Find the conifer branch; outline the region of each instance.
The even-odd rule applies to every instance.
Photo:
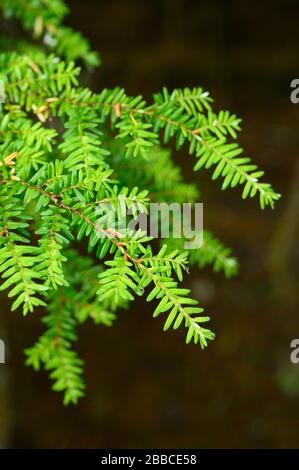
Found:
[[[96,93],[80,85],[80,68],[77,62],[92,68],[98,64],[98,58],[82,35],[65,26],[63,20],[68,10],[63,0],[0,0],[0,7],[7,22],[17,18],[26,34],[26,43],[9,36],[6,42],[13,51],[4,50],[0,54],[1,93],[0,100],[0,259],[1,291],[7,289],[9,298],[13,297],[12,310],[22,307],[24,315],[37,307],[45,307],[47,312],[43,319],[45,330],[34,346],[26,350],[27,363],[37,370],[44,366],[54,381],[53,389],[64,393],[64,404],[75,403],[84,395],[83,363],[73,348],[78,324],[91,320],[97,325],[112,326],[119,308],[126,308],[139,296],[146,295],[147,302],[156,301],[154,316],[165,317],[164,330],[185,326],[187,343],[192,341],[204,349],[215,334],[201,325],[209,320],[196,300],[190,298],[190,290],[179,286],[190,265],[195,264],[201,268],[211,264],[215,272],[222,271],[228,277],[236,274],[238,265],[230,250],[208,231],[204,231],[202,247],[192,250],[184,250],[184,238],[164,240],[158,252],[153,251],[152,237],[140,230],[131,230],[124,223],[131,214],[135,223],[139,214],[147,214],[151,202],[197,202],[199,195],[197,186],[184,181],[181,169],[175,165],[170,152],[165,146],[174,138],[177,148],[185,147],[189,154],[196,158],[194,170],[213,168],[212,180],[222,179],[222,189],[242,185],[244,199],[258,195],[261,207],[273,207],[280,196],[269,184],[262,181],[263,174],[242,151],[236,140],[240,131],[240,118],[227,111],[214,112],[210,95],[199,87],[169,90],[164,88],[147,103],[142,96],[128,96],[123,88],[104,89]],[[93,253],[93,259],[70,247],[84,239],[87,243],[87,253]],[[106,206],[116,215],[113,224],[105,210]]]

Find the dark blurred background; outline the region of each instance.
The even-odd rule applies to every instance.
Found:
[[[260,211],[257,200],[243,202],[238,189],[221,193],[219,183],[211,183],[209,172],[192,173],[193,160],[184,150],[175,155],[176,161],[182,165],[187,180],[198,182],[205,208],[205,227],[212,229],[221,240],[232,247],[241,264],[240,275],[232,280],[225,280],[221,274],[193,269],[187,283],[212,317],[211,325],[218,336],[204,353],[197,346],[184,345],[184,335],[177,332],[162,333],[162,320],[150,318],[152,311],[141,299],[131,311],[119,311],[119,318],[114,327],[107,329],[88,324],[81,328],[78,349],[86,362],[87,397],[76,407],[63,408],[61,396],[50,391],[50,383],[46,373],[37,374],[24,367],[23,349],[31,345],[41,330],[38,315],[25,319],[12,312],[3,302],[4,325],[9,351],[8,363],[0,369],[0,440],[2,445],[12,447],[126,447],[299,447],[299,366],[290,362],[290,341],[299,337],[298,244],[299,165],[298,161],[299,107],[290,102],[290,81],[299,75],[298,0],[235,1],[197,0],[86,0],[68,2],[73,11],[66,22],[89,37],[93,48],[100,51],[103,66],[91,76],[83,78],[96,90],[117,85],[124,86],[130,94],[140,93],[148,98],[162,87],[203,86],[214,97],[216,109],[228,109],[243,118],[240,140],[246,151],[266,172],[266,177],[283,196],[275,211]]]

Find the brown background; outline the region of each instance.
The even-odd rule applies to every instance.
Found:
[[[266,170],[267,177],[284,196],[275,211],[259,211],[258,200],[242,202],[239,189],[221,193],[218,183],[211,183],[208,172],[192,173],[193,160],[184,150],[175,155],[176,160],[183,166],[186,179],[197,181],[205,204],[205,226],[211,228],[223,241],[232,246],[241,263],[240,276],[228,281],[219,274],[193,269],[187,282],[213,319],[212,324],[218,338],[204,353],[194,346],[185,346],[183,334],[176,332],[162,333],[162,321],[151,318],[151,311],[141,298],[132,311],[120,311],[118,321],[111,330],[88,324],[81,328],[78,349],[86,362],[87,397],[76,407],[63,408],[60,395],[50,392],[47,374],[36,374],[24,366],[23,348],[31,345],[41,329],[38,314],[23,319],[20,314],[10,313],[3,299],[1,328],[9,346],[8,363],[0,368],[0,440],[3,445],[13,447],[291,447],[299,445],[299,366],[290,364],[290,341],[299,336],[298,289],[298,225],[299,179],[298,146],[299,107],[290,103],[290,81],[299,76],[298,61],[299,46],[298,27],[299,2],[295,1],[229,1],[121,0],[97,1],[86,0],[68,3],[73,7],[68,23],[81,30],[90,38],[93,48],[100,51],[104,65],[91,77],[83,77],[96,90],[121,84],[130,94],[142,93],[148,98],[163,86],[173,87],[200,85],[211,92],[217,109],[230,109],[243,118],[241,143],[258,164]]]

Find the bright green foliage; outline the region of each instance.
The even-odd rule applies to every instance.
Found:
[[[76,403],[82,395],[85,387],[81,376],[83,361],[77,357],[76,353],[71,347],[73,342],[77,339],[76,328],[76,319],[73,314],[72,305],[73,299],[72,290],[65,289],[59,294],[49,295],[48,300],[48,307],[49,313],[43,318],[43,322],[46,326],[46,331],[32,348],[25,350],[28,357],[27,364],[33,366],[35,370],[39,370],[42,364],[50,373],[50,378],[54,380],[53,390],[65,392],[64,399],[65,405],[71,402]]]
[[[200,323],[210,320],[209,317],[198,316],[204,309],[197,306],[198,302],[189,297],[190,291],[189,289],[178,288],[178,284],[169,274],[172,267],[180,279],[182,273],[181,269],[185,267],[186,257],[185,253],[178,255],[176,251],[166,256],[165,261],[160,261],[165,255],[165,245],[161,250],[157,257],[153,259],[149,258],[148,263],[152,267],[142,266],[141,270],[142,274],[140,285],[142,289],[146,288],[150,283],[154,283],[154,287],[146,298],[148,302],[158,298],[159,302],[153,314],[154,317],[167,312],[167,318],[164,325],[164,331],[168,329],[172,326],[175,330],[183,323],[187,329],[186,343],[188,343],[193,339],[195,344],[199,342],[203,349],[207,344],[207,340],[214,340],[214,335],[211,331],[200,326]]]
[[[79,359],[72,346],[77,339],[76,327],[90,318],[97,324],[111,326],[115,318],[115,314],[106,309],[106,305],[102,300],[98,301],[96,293],[98,287],[97,276],[102,269],[102,266],[94,266],[91,260],[87,257],[81,257],[78,252],[68,249],[66,253],[67,261],[65,272],[65,285],[57,291],[52,291],[47,298],[48,309],[49,313],[42,320],[47,329],[34,346],[26,350],[27,359],[26,364],[39,371],[42,366],[47,370],[51,371],[50,376],[54,381],[53,389],[57,391],[64,391],[64,403],[76,403],[83,394],[85,387],[82,376],[83,368],[83,361]]]
[[[0,211],[2,235],[0,239],[1,246],[0,251],[0,270],[2,278],[4,281],[1,285],[0,290],[9,289],[8,297],[16,297],[12,305],[11,309],[15,311],[22,303],[24,315],[29,311],[33,311],[34,306],[43,305],[46,303],[37,297],[37,293],[46,291],[48,289],[46,285],[42,285],[37,282],[40,278],[39,270],[36,268],[39,251],[37,247],[29,245],[29,234],[26,229],[31,218],[23,213],[23,206],[19,205],[17,199],[3,189],[1,190],[1,204]]]
[[[201,269],[202,268],[209,264],[213,265],[213,268],[215,272],[223,271],[228,278],[236,274],[238,270],[238,264],[236,258],[231,256],[231,249],[225,246],[208,231],[205,230],[203,234],[203,243],[200,250],[192,250],[190,253],[190,260],[192,264],[197,263]]]
[[[261,207],[272,206],[279,197],[269,184],[262,182],[263,173],[243,153],[236,140],[240,127],[240,119],[226,111],[214,112],[209,94],[200,88],[169,91],[165,88],[148,103],[140,96],[130,98],[122,88],[106,89],[96,93],[80,86],[80,69],[78,61],[88,66],[97,65],[97,55],[90,51],[87,41],[61,23],[68,10],[62,0],[0,0],[0,6],[7,22],[16,18],[33,41],[27,42],[20,38],[4,37],[0,44],[4,51],[0,54],[0,78],[4,85],[4,101],[0,108],[0,271],[2,279],[1,289],[13,298],[12,309],[22,308],[25,315],[37,308],[46,307],[48,313],[42,318],[46,330],[34,346],[26,350],[27,363],[37,369],[46,368],[54,382],[53,389],[64,392],[64,403],[76,403],[84,393],[83,364],[72,347],[77,338],[77,326],[90,319],[97,325],[112,326],[118,308],[126,308],[137,298],[144,295],[147,301],[154,303],[153,316],[164,320],[164,329],[185,327],[187,344],[192,341],[203,349],[215,334],[201,325],[209,320],[188,289],[178,286],[192,263],[202,268],[211,264],[216,272],[223,271],[227,277],[236,274],[238,266],[230,251],[208,231],[204,231],[202,248],[185,251],[183,239],[167,239],[155,252],[151,237],[139,230],[134,232],[122,226],[129,209],[136,220],[137,213],[147,213],[150,202],[197,202],[199,195],[196,185],[184,182],[180,168],[173,163],[170,151],[162,146],[174,138],[178,149],[184,146],[195,161],[195,170],[213,168],[212,179],[222,179],[222,189],[242,185],[244,198],[258,196]],[[116,224],[111,224],[111,220],[105,209],[108,205],[118,211]],[[83,256],[72,247],[82,241],[91,257]]]
[[[89,66],[97,66],[99,63],[98,55],[90,51],[88,41],[79,33],[74,31],[70,28],[62,25],[61,22],[69,10],[64,1],[60,0],[1,0],[0,5],[4,14],[4,18],[8,20],[15,17],[22,22],[23,29],[32,33],[34,41],[41,41],[50,51],[55,49],[55,53],[64,57],[68,60],[74,60],[81,59]]]

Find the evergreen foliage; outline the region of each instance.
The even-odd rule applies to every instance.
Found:
[[[157,250],[152,239],[140,230],[134,233],[119,226],[111,227],[105,211],[97,210],[109,203],[113,208],[122,201],[120,217],[129,209],[146,213],[151,201],[197,202],[199,195],[195,185],[184,182],[180,169],[174,163],[165,145],[174,139],[177,149],[185,146],[195,162],[194,170],[213,169],[212,180],[220,179],[222,189],[242,186],[242,198],[258,196],[261,208],[273,207],[279,196],[270,185],[262,180],[263,172],[245,156],[236,140],[240,127],[240,119],[226,111],[214,112],[209,94],[200,88],[177,89],[170,92],[165,88],[148,103],[140,96],[129,97],[123,88],[104,89],[97,94],[80,85],[78,65],[92,67],[98,64],[98,58],[81,35],[64,26],[62,21],[68,10],[63,0],[0,0],[0,5],[5,22],[16,21],[23,27],[24,37],[15,39],[7,36],[1,40],[0,75],[5,91],[3,103],[0,107],[0,259],[1,287],[12,300],[12,310],[22,309],[24,315],[31,314],[36,306],[48,310],[42,321],[46,330],[34,346],[26,350],[27,363],[37,370],[43,367],[50,372],[54,390],[64,392],[64,404],[75,403],[84,395],[83,363],[73,348],[79,325],[91,318],[97,325],[112,326],[119,308],[127,308],[136,297],[145,295],[147,301],[154,303],[153,316],[164,317],[164,329],[185,327],[187,344],[192,341],[203,349],[215,334],[201,324],[209,320],[196,300],[191,299],[189,290],[179,286],[190,265],[196,264],[201,268],[211,264],[215,272],[222,271],[228,277],[236,274],[239,265],[227,248],[208,231],[204,232],[203,247],[185,251],[183,239],[166,239]],[[77,243],[84,239],[90,256],[80,255]]]

